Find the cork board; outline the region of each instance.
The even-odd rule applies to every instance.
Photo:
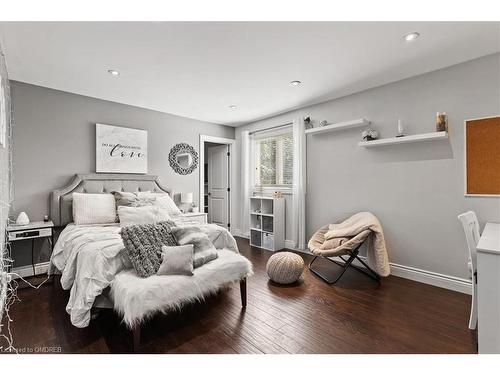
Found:
[[[500,116],[495,117],[470,120],[465,121],[466,173],[466,194],[477,195],[500,195]]]

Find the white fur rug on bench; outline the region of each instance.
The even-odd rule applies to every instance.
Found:
[[[146,278],[139,278],[133,270],[126,270],[117,274],[111,285],[110,296],[116,310],[122,317],[127,326],[131,328],[158,312],[165,313],[169,311],[181,308],[184,304],[203,300],[207,296],[215,293],[221,288],[236,282],[252,274],[252,265],[250,261],[241,255],[229,250],[218,250],[218,258],[194,270],[194,276],[171,275],[167,276],[153,276]]]

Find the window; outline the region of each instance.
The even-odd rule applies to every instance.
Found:
[[[255,186],[260,187],[272,187],[276,186],[287,187],[291,187],[293,180],[293,134],[290,132],[255,140]]]

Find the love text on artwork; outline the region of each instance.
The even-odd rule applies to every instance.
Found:
[[[146,157],[145,153],[141,151],[141,147],[137,146],[129,145],[116,144],[102,143],[102,147],[110,148],[109,155],[110,157],[135,158],[133,157],[139,158]]]

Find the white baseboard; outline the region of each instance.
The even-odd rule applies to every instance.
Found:
[[[390,263],[391,275],[443,288],[470,295],[472,292],[472,284],[471,280],[456,277],[416,268],[402,265],[394,263]],[[294,242],[286,239],[285,244],[286,248],[309,254],[311,254],[305,246],[305,250],[301,250],[294,248]],[[363,265],[359,262],[354,262],[358,266],[363,267]],[[364,261],[367,257],[360,256]]]
[[[392,275],[431,285],[459,292],[470,295],[472,286],[471,280],[456,277],[416,268],[402,265],[394,263],[390,263],[391,273]],[[33,276],[33,269],[31,265],[14,268],[10,271],[22,277],[26,277]],[[44,262],[35,264],[35,275],[47,273],[49,262]],[[294,242],[291,240],[285,240],[285,247],[289,249],[300,251],[300,250],[294,248]],[[248,236],[242,235],[240,229],[232,229],[231,232],[234,236],[248,238]],[[309,250],[303,250],[302,252],[310,254]],[[13,279],[19,277],[14,275],[13,275]],[[366,259],[365,257],[361,257],[362,259]]]
[[[464,279],[452,276],[415,268],[407,266],[391,263],[391,273],[392,275],[408,279],[455,291],[470,295],[472,292],[472,284],[471,280]]]
[[[230,231],[230,233],[234,236],[240,237],[248,239],[250,237],[247,235],[243,234],[241,230],[237,228],[232,228]]]
[[[394,263],[390,263],[391,273],[392,275],[431,285],[447,289],[470,295],[472,286],[471,280],[469,280],[452,276],[402,265]],[[309,254],[311,254],[305,246],[305,250],[295,249],[293,240],[285,240],[285,247],[288,249],[299,251]],[[232,234],[239,237],[248,238],[248,236],[242,235],[240,229],[232,230]],[[367,258],[361,256],[362,260]],[[362,266],[358,261],[357,265]]]
[[[26,265],[28,266],[16,267],[18,268],[13,268],[10,272],[12,275],[12,279],[16,279],[20,277],[29,277],[34,275],[33,273],[33,269],[32,265]],[[46,274],[48,270],[50,262],[41,262],[43,263],[39,263],[35,264],[35,275]]]
[[[304,244],[303,249],[300,249],[295,246],[295,242],[292,240],[285,240],[285,248],[288,249],[300,252],[302,253],[311,254],[309,250],[308,249],[307,244]]]
[[[470,295],[472,292],[472,284],[471,280],[464,279],[452,276],[402,265],[394,263],[390,263],[390,267],[391,275],[427,284],[451,290]],[[355,261],[355,265],[363,267],[363,265],[359,262]],[[366,261],[366,256],[361,256],[359,257]]]

